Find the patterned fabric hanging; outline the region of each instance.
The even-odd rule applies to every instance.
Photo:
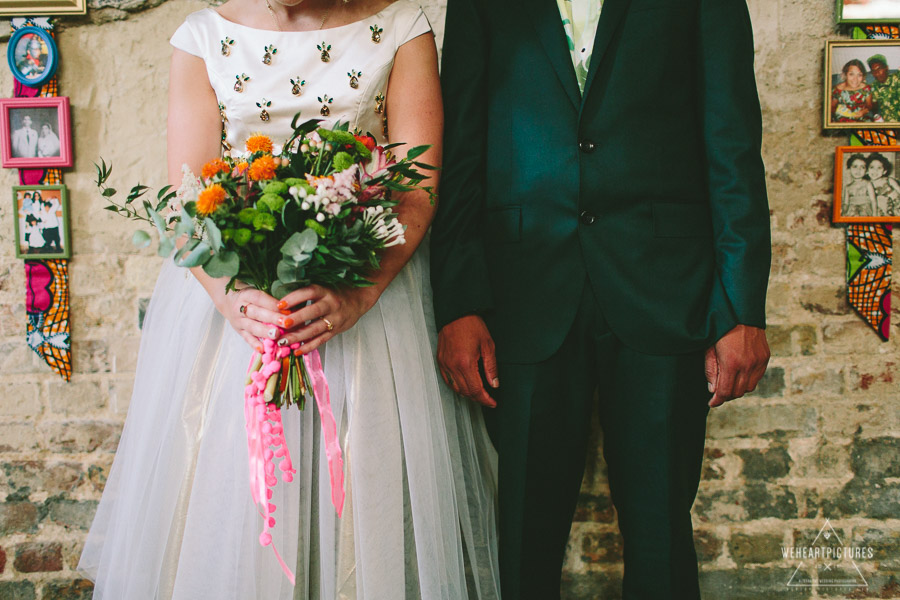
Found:
[[[25,260],[27,329],[26,339],[29,347],[43,359],[47,365],[67,381],[71,379],[72,368],[69,317],[68,261],[61,259],[48,260]],[[19,179],[21,185],[48,185],[61,184],[61,169],[19,169]],[[15,81],[13,97],[54,97],[58,95],[58,81],[55,75],[40,88],[32,88]],[[20,27],[31,26],[41,27],[54,36],[52,22],[47,18],[33,19],[13,19],[11,25],[13,32]]]
[[[890,326],[892,272],[892,225],[876,223],[852,224],[847,227],[847,268],[848,300],[851,306],[876,333],[885,341],[889,340]],[[858,130],[851,138],[851,145],[900,145],[896,130]],[[900,39],[900,29],[893,25],[875,25],[853,29],[853,39]]]
[[[876,224],[850,224],[847,230],[847,277],[849,302],[854,309],[875,331],[886,342],[889,338],[891,299],[892,243],[892,226],[888,224]]]

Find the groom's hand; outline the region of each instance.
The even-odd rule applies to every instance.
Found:
[[[446,383],[456,392],[488,407],[495,408],[497,404],[485,389],[479,368],[479,361],[484,370],[485,379],[493,389],[499,387],[494,342],[482,318],[473,314],[458,319],[444,326],[439,333],[437,357],[441,373]]]
[[[770,353],[764,330],[752,326],[738,325],[717,341],[715,345],[706,351],[705,370],[710,392],[714,395],[709,402],[709,407],[717,407],[732,399],[740,398],[745,394],[754,390],[765,372]]]

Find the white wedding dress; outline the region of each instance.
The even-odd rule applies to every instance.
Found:
[[[95,581],[95,597],[107,600],[175,599],[188,600],[364,599],[369,600],[499,598],[495,518],[495,457],[477,407],[453,395],[441,382],[434,361],[436,337],[433,323],[426,240],[370,311],[351,329],[328,342],[322,353],[344,455],[347,498],[340,520],[331,505],[328,473],[315,403],[302,412],[293,407],[284,413],[286,435],[297,474],[293,483],[276,485],[274,544],[296,574],[296,587],[290,585],[269,547],[260,547],[261,519],[250,498],[242,387],[252,351],[222,318],[201,286],[169,260],[163,267],[146,317],[132,400],[115,461],[78,567]],[[291,118],[300,110],[305,118],[317,118],[327,105],[330,121],[343,120],[385,142],[383,97],[397,47],[431,30],[421,8],[407,0],[399,0],[375,15],[350,25],[314,32],[280,32],[254,29],[228,21],[211,8],[191,14],[172,39],[172,45],[204,60],[225,121],[225,143],[240,151],[248,135],[261,131],[279,142],[289,135]],[[269,121],[259,118],[264,107]]]

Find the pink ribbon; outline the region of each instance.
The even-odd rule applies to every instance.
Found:
[[[338,516],[341,516],[345,497],[342,452],[338,441],[336,424],[331,406],[329,390],[318,349],[303,356],[307,371],[312,381],[314,395],[320,416],[324,438],[330,476],[332,501]]]
[[[282,361],[291,350],[287,348],[277,348],[273,341],[265,339],[261,368],[257,371],[252,371],[260,356],[255,354],[248,369],[250,382],[245,389],[245,412],[249,457],[249,471],[251,496],[263,519],[263,530],[258,539],[262,546],[271,545],[278,561],[291,584],[295,585],[295,577],[278,552],[269,532],[276,522],[272,515],[277,508],[271,501],[277,480],[275,473],[275,458],[281,459],[278,467],[282,474],[282,480],[287,483],[292,481],[294,472],[284,434],[280,409],[274,403],[266,402],[265,392],[270,379],[281,369]]]
[[[263,530],[258,539],[262,546],[271,546],[278,561],[291,584],[295,585],[295,577],[278,552],[269,533],[276,523],[272,515],[277,508],[271,501],[277,480],[275,474],[275,458],[280,459],[278,466],[282,473],[282,479],[286,484],[292,481],[294,472],[283,431],[281,411],[274,403],[266,401],[266,390],[271,380],[282,369],[282,361],[294,348],[278,348],[274,341],[266,339],[263,353],[254,355],[248,368],[249,382],[245,389],[245,416],[248,445],[251,496],[263,519]],[[313,389],[313,394],[320,414],[331,483],[332,501],[338,516],[341,516],[345,497],[342,453],[338,440],[336,423],[331,406],[329,390],[319,353],[315,350],[303,358]]]

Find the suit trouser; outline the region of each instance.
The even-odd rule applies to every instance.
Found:
[[[610,331],[587,283],[575,321],[561,348],[549,360],[536,364],[499,364],[498,409],[486,412],[491,435],[499,453],[500,552],[501,587],[504,600],[549,600],[560,597],[560,577],[569,532],[582,481],[595,391],[599,389],[599,411],[609,484],[624,540],[625,572],[623,590],[624,600],[696,600],[699,594],[690,509],[699,486],[709,396],[703,371],[703,352],[672,356],[642,355],[622,345]]]

